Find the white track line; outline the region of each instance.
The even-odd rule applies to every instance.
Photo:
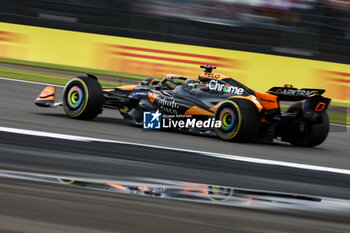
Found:
[[[317,171],[329,172],[350,175],[350,170],[337,168],[328,167],[312,165],[305,164],[264,159],[248,157],[233,155],[217,153],[185,149],[154,145],[122,141],[104,139],[88,137],[77,136],[65,134],[52,133],[48,132],[30,130],[13,128],[5,127],[0,127],[0,131],[4,132],[21,134],[33,136],[39,136],[60,139],[77,141],[86,142],[100,142],[130,145],[169,150],[183,152],[195,153],[200,154],[205,156],[218,158],[236,161],[246,162],[259,164],[280,166],[287,167]]]
[[[350,128],[350,125],[345,125],[339,124],[331,123],[329,124],[335,126],[339,127],[343,127]]]
[[[63,87],[65,86],[59,85],[58,85],[47,83],[37,82],[24,80],[14,79],[10,78],[0,77],[0,80],[12,81],[17,82],[32,84],[40,85],[51,86],[59,87]]]
[[[61,134],[46,132],[21,129],[10,128],[6,127],[0,127],[0,131],[12,133],[16,133],[33,136],[51,137],[51,138],[71,140],[75,141],[90,142],[104,142],[122,144],[141,146],[152,148],[155,148],[171,150],[185,152],[196,153],[201,154],[207,156],[225,159],[246,162],[262,164],[271,165],[281,166],[311,170],[337,173],[350,175],[350,170],[344,169],[335,168],[319,166],[311,165],[296,163],[279,161],[263,159],[224,154],[208,152],[175,148],[153,145],[129,142],[111,140],[95,138],[70,135],[65,134]],[[8,78],[0,77],[0,79],[5,80],[32,84],[43,85],[49,85],[58,87],[62,87],[64,86],[44,83],[20,80]],[[334,125],[346,127],[350,127],[350,126],[333,124]]]
[[[65,134],[50,133],[48,132],[38,131],[21,129],[4,127],[0,127],[0,131],[11,133],[24,134],[22,135],[36,136],[53,138],[60,139],[64,139],[68,140],[85,142],[89,142],[94,141],[89,138],[85,137],[73,136]]]

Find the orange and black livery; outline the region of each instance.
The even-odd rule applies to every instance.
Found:
[[[117,109],[125,120],[137,125],[142,125],[144,112],[158,111],[163,114],[178,116],[190,116],[196,119],[213,119],[220,122],[220,127],[214,127],[209,130],[223,140],[245,142],[251,140],[270,143],[275,139],[289,142],[294,145],[303,146],[316,146],[320,144],[326,139],[329,129],[329,119],[326,111],[331,99],[321,96],[326,90],[306,88],[298,89],[289,84],[279,87],[273,87],[267,91],[253,90],[229,76],[214,72],[215,66],[205,65],[196,79],[185,77],[181,75],[169,74],[161,80],[153,78],[143,80],[139,84],[109,88],[102,88],[96,76],[90,74],[74,78],[67,83],[63,91],[62,102],[54,103],[55,88],[47,87],[34,102],[40,107],[51,107],[62,106],[67,115],[73,118],[88,120],[93,119],[101,113],[104,108]],[[280,101],[289,101],[296,102],[283,112],[280,107]],[[201,128],[190,128],[191,132],[203,132]]]

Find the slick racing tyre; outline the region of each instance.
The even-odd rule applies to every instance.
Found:
[[[319,145],[324,142],[328,135],[329,131],[329,118],[327,112],[323,112],[321,116],[321,122],[316,124],[309,122],[303,117],[302,102],[298,102],[290,106],[287,110],[287,112],[292,113],[292,112],[297,113],[297,117],[302,120],[304,120],[307,124],[304,132],[296,133],[293,135],[293,138],[291,138],[290,143],[297,146],[302,146],[311,147]],[[302,139],[304,140],[299,140]]]
[[[66,114],[73,118],[86,120],[90,120],[95,118],[102,110],[102,106],[104,99],[101,86],[97,80],[93,78],[89,77],[81,76],[71,80],[67,83],[63,92],[63,107]]]
[[[215,120],[221,120],[221,128],[215,128],[216,133],[221,139],[233,141],[237,141],[241,142],[248,141],[254,138],[258,134],[260,126],[260,115],[258,110],[254,104],[250,100],[235,98],[237,99],[226,100],[221,103],[218,107],[215,113]]]

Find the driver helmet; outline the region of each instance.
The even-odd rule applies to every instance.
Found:
[[[189,88],[193,89],[199,87],[200,82],[194,79],[187,79],[185,82],[185,83]]]

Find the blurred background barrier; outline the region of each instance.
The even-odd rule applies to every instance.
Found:
[[[326,88],[329,96],[342,105],[350,104],[350,71],[349,67],[350,61],[350,1],[340,0],[136,0],[132,1],[120,0],[0,0],[0,20],[2,21],[0,29],[0,58],[8,58],[66,66],[81,67],[117,72],[118,77],[131,77],[135,79],[143,79],[144,75],[161,77],[168,73],[176,73],[192,76],[199,72],[198,65],[207,63],[217,65],[223,73],[230,75],[255,89],[265,90],[275,85],[291,83],[299,87],[313,87]]]
[[[346,0],[136,0],[130,1],[124,0],[0,0],[0,20],[5,22],[70,30],[159,41],[254,52],[280,55],[350,64],[350,1]]]
[[[121,37],[46,28],[5,23],[0,23],[0,48],[2,58],[17,59],[30,61],[104,70],[111,70],[126,73],[162,77],[169,73],[175,73],[196,78],[199,71],[199,64],[210,64],[218,66],[220,72],[235,78],[254,89],[266,90],[274,86],[280,86],[284,84],[292,84],[299,88],[303,87],[322,88],[327,89],[326,96],[331,97],[334,101],[346,106],[350,103],[350,65],[344,64],[256,53],[181,44],[170,43]]]

